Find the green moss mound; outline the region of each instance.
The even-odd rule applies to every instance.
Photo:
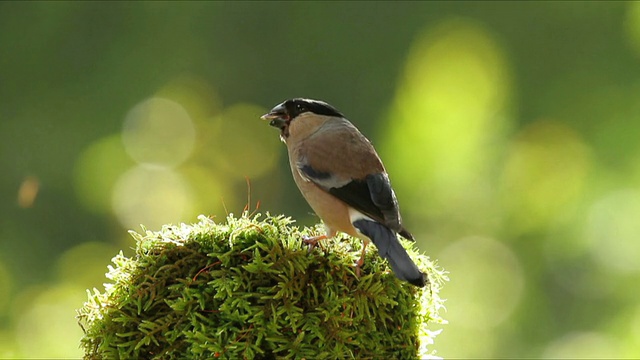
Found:
[[[303,358],[310,359],[333,358],[366,358],[407,359],[427,356],[433,352],[428,348],[438,331],[429,330],[428,323],[443,323],[438,314],[443,302],[436,296],[445,278],[443,272],[426,257],[408,249],[420,268],[428,272],[431,284],[422,290],[397,279],[373,246],[369,247],[360,279],[356,277],[353,264],[363,244],[360,240],[345,236],[323,241],[311,253],[301,241],[303,237],[321,234],[321,227],[299,229],[290,225],[293,221],[282,216],[245,216],[238,218],[228,217],[226,223],[218,223],[202,215],[194,225],[166,226],[159,232],[131,233],[136,241],[135,257],[116,256],[107,276],[111,281],[102,293],[95,289],[78,313],[79,322],[85,333],[81,341],[87,359],[178,359],[206,359],[219,358],[240,359]]]

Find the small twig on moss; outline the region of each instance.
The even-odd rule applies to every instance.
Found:
[[[206,271],[207,271],[213,267],[221,264],[220,260],[206,266],[198,271],[194,277],[191,280],[195,282],[198,276],[202,273]]]

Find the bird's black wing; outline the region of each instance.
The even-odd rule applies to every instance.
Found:
[[[365,179],[359,180],[353,180],[343,186],[330,188],[327,191],[350,206],[397,231],[399,230],[399,219],[397,201],[388,181],[386,174],[379,173],[367,175]]]
[[[308,164],[298,167],[298,168],[303,177],[311,181],[350,206],[364,214],[398,232],[404,237],[409,239],[413,239],[412,235],[402,227],[399,213],[397,200],[386,173],[379,173],[367,175],[365,179],[359,180],[355,179],[345,183],[337,181],[331,173],[325,172],[317,171]]]

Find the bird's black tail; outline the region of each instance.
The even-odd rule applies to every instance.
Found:
[[[380,256],[388,260],[391,267],[397,277],[416,286],[423,287],[427,284],[427,280],[426,275],[421,272],[398,240],[395,233],[385,226],[377,222],[363,219],[353,221],[353,224],[361,233],[370,238],[377,248]]]

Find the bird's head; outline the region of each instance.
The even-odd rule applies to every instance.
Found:
[[[323,101],[300,98],[295,98],[284,101],[276,106],[269,112],[261,117],[261,119],[270,120],[270,125],[281,130],[281,140],[286,141],[291,136],[301,136],[314,130],[332,117],[344,117],[337,109]]]

